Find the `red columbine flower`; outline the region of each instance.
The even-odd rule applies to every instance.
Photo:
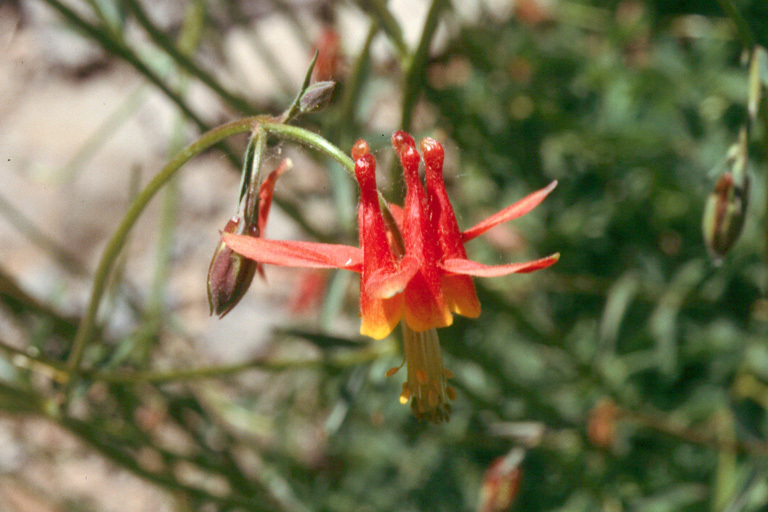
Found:
[[[528,262],[490,266],[467,259],[464,244],[495,226],[523,215],[538,205],[555,186],[555,182],[495,214],[464,232],[460,231],[442,178],[443,148],[433,139],[421,140],[426,172],[426,191],[418,175],[420,158],[412,137],[404,132],[396,132],[391,139],[402,165],[407,189],[404,210],[392,206],[402,233],[403,248],[392,242],[401,236],[387,226],[380,207],[375,178],[376,162],[364,141],[358,141],[352,151],[360,194],[358,221],[360,248],[308,242],[271,240],[227,233],[223,235],[224,242],[234,251],[261,263],[292,267],[341,268],[361,273],[360,299],[361,333],[379,340],[388,335],[404,317],[403,327],[408,376],[400,398],[404,404],[411,400],[412,410],[417,417],[438,422],[449,418],[450,408],[448,401],[455,397],[455,392],[445,381],[452,376],[443,366],[436,328],[451,325],[453,313],[475,318],[481,313],[471,276],[492,277],[538,270],[557,262],[559,254]],[[396,368],[386,374],[393,375]]]
[[[441,280],[441,271],[438,265],[440,254],[439,242],[431,225],[427,209],[427,196],[418,174],[420,158],[413,139],[409,134],[399,131],[392,136],[392,143],[399,156],[402,166],[407,189],[403,214],[403,236],[405,243],[405,254],[412,256],[418,261],[419,268],[405,289],[405,315],[407,324],[416,332],[452,325],[453,319],[445,300]]]
[[[358,141],[353,148],[352,153],[355,163],[355,173],[360,189],[360,201],[358,209],[358,229],[363,258],[360,293],[361,334],[380,339],[386,337],[402,319],[404,308],[404,301],[401,292],[412,279],[419,267],[418,262],[410,257],[397,257],[388,239],[386,226],[380,209],[375,176],[376,162],[365,141]],[[371,292],[372,288],[376,290],[375,295]],[[374,283],[383,283],[377,287]]]
[[[559,253],[537,260],[526,262],[491,266],[468,260],[464,244],[500,224],[517,218],[531,211],[556,187],[558,181],[554,181],[546,187],[505,208],[463,232],[459,230],[454,211],[447,196],[442,171],[444,152],[442,146],[434,139],[424,138],[420,145],[424,155],[429,214],[432,224],[433,236],[437,237],[442,252],[438,266],[442,272],[444,294],[451,310],[455,313],[474,318],[480,314],[480,305],[470,276],[481,277],[497,277],[514,273],[528,273],[545,268],[555,263],[559,258]]]
[[[464,244],[500,224],[524,215],[540,203],[557,185],[556,181],[482,221],[468,230],[461,232],[445,188],[442,173],[444,154],[442,146],[434,139],[426,138],[421,141],[426,171],[426,194],[418,174],[419,158],[413,138],[404,131],[393,134],[392,143],[397,152],[403,167],[407,191],[401,223],[407,256],[413,256],[419,263],[420,268],[405,288],[405,315],[407,324],[417,332],[452,324],[451,312],[474,318],[480,315],[480,306],[471,277],[495,277],[516,273],[527,273],[550,266],[559,259],[559,254],[528,262],[489,266],[467,259]],[[379,288],[385,288],[387,283],[384,279],[372,281],[368,293],[379,296]]]

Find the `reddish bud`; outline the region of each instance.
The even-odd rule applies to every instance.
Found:
[[[745,179],[744,187],[737,187],[732,173],[726,172],[717,181],[706,202],[703,219],[703,234],[707,245],[711,253],[719,258],[725,256],[740,235],[744,222],[746,214],[748,187],[749,179]]]
[[[518,448],[509,452],[506,456],[496,459],[486,472],[483,480],[477,512],[503,512],[509,509],[518,491],[522,474],[519,466],[525,454],[522,449]]]
[[[237,305],[247,291],[251,284],[258,267],[258,263],[234,252],[220,240],[209,267],[207,282],[207,292],[210,310],[210,314],[216,314],[221,318]],[[228,233],[258,235],[258,227],[253,225],[246,228],[244,221],[238,216],[233,216],[222,231]]]
[[[616,429],[619,412],[618,406],[611,399],[603,399],[596,404],[590,412],[587,427],[587,431],[590,441],[598,447],[607,448],[613,447],[616,439]]]
[[[333,80],[337,78],[339,66],[342,60],[341,49],[341,40],[339,34],[331,27],[327,27],[322,32],[320,36],[316,47],[318,54],[314,69],[314,80]]]

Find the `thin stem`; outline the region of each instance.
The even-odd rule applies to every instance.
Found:
[[[743,441],[735,440],[731,441],[720,439],[715,435],[703,430],[671,424],[660,417],[641,412],[619,409],[619,417],[636,424],[657,431],[693,444],[708,446],[717,450],[763,457],[768,456],[768,443],[763,442]]]
[[[384,0],[361,0],[359,3],[360,7],[371,15],[376,20],[388,37],[394,46],[402,63],[406,61],[410,58],[410,52],[403,36],[402,29],[387,7]]]
[[[209,501],[227,506],[238,506],[253,511],[270,510],[261,502],[244,497],[231,495],[223,496],[218,496],[201,489],[184,484],[169,476],[152,472],[144,468],[135,460],[126,455],[113,445],[102,439],[103,435],[86,422],[67,417],[52,417],[56,422],[87,443],[108,459],[138,476],[163,488],[182,492],[196,499]]]
[[[270,371],[280,371],[292,369],[325,368],[345,368],[373,361],[385,354],[394,352],[394,347],[388,346],[385,351],[382,347],[376,346],[346,353],[334,357],[322,359],[253,360],[238,364],[182,369],[138,371],[134,372],[120,371],[116,372],[100,371],[86,371],[79,374],[91,380],[112,383],[151,383],[158,384],[174,382],[194,381],[220,377],[235,376],[247,371],[257,370]]]
[[[13,314],[22,319],[26,319],[30,313],[37,316],[45,318],[49,325],[51,333],[67,339],[72,337],[76,330],[77,320],[64,316],[23,290],[13,278],[0,266],[0,302]]]
[[[280,138],[293,141],[320,152],[332,158],[338,162],[354,177],[354,163],[350,157],[326,139],[315,133],[295,126],[266,121],[261,124],[265,131]]]
[[[756,44],[756,40],[752,31],[745,19],[731,0],[717,0],[723,10],[726,14],[736,26],[737,34],[743,46],[747,49],[751,50]]]
[[[50,6],[56,10],[65,18],[91,38],[99,43],[107,52],[118,56],[127,62],[171,99],[187,117],[193,121],[201,131],[206,131],[211,128],[189,107],[178,93],[174,91],[135,54],[132,50],[103,30],[90,24],[84,20],[74,11],[57,0],[43,0]]]
[[[303,82],[298,92],[290,106],[276,119],[283,124],[289,122],[300,114],[300,110],[301,98],[306,92],[311,82],[312,74],[315,64],[316,64],[319,52],[316,50],[306,72]]]
[[[257,221],[258,210],[259,206],[260,172],[266,146],[266,141],[267,137],[263,128],[259,125],[253,130],[253,153],[249,169],[244,169],[244,173],[248,173],[248,183],[247,190],[245,194],[244,217],[246,226]]]
[[[337,147],[321,136],[305,129],[293,126],[270,122],[266,122],[261,125],[268,133],[279,136],[284,139],[291,140],[316,150],[329,156],[341,164],[348,173],[354,178],[354,163],[351,158],[344,153]],[[398,248],[404,248],[404,244],[402,240],[402,236],[389,208],[388,203],[380,191],[378,191],[379,203],[382,209],[385,220],[390,230],[393,234],[395,238],[395,242]]]
[[[412,123],[413,111],[424,83],[424,73],[432,40],[436,31],[441,13],[448,5],[448,0],[433,0],[424,27],[420,41],[405,71],[403,93],[402,118],[401,125],[403,130],[409,131]]]
[[[16,368],[36,370],[56,380],[61,381],[66,380],[67,373],[64,364],[43,357],[30,354],[28,351],[17,348],[0,339],[0,352],[2,352],[7,356],[9,360]]]
[[[179,67],[198,79],[206,85],[228,104],[239,111],[246,114],[254,114],[254,109],[248,100],[228,90],[218,82],[214,76],[203,69],[190,58],[179,50],[151,21],[140,5],[136,0],[127,0],[128,7],[132,10],[138,22],[154,42],[174,60]]]
[[[84,265],[71,253],[64,247],[37,227],[33,222],[6,200],[4,196],[0,194],[0,215],[6,218],[10,223],[24,235],[35,245],[49,253],[63,267],[75,275],[80,276],[87,276],[88,272]]]
[[[152,180],[133,202],[120,225],[108,243],[95,274],[88,306],[78,328],[67,364],[68,370],[73,371],[80,365],[84,349],[92,337],[99,306],[111,271],[118,256],[126,241],[129,232],[149,202],[164,184],[168,182],[185,163],[198,154],[232,135],[252,130],[254,125],[264,118],[257,116],[234,121],[216,128],[202,135],[199,139],[188,146],[169,162]]]

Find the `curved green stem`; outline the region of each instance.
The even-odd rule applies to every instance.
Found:
[[[118,228],[108,243],[95,274],[89,302],[74,339],[72,349],[67,362],[67,367],[70,372],[75,370],[82,360],[83,352],[93,333],[99,306],[107,284],[110,273],[117,258],[127,239],[127,235],[151,199],[176,173],[185,163],[198,154],[234,134],[250,131],[263,118],[258,116],[241,119],[221,126],[206,133],[179,153],[161,170],[135,199]]]
[[[321,136],[315,133],[299,127],[272,122],[267,121],[260,124],[268,134],[274,135],[280,138],[297,142],[305,146],[325,154],[338,162],[354,177],[354,161],[336,146]]]
[[[329,156],[341,164],[351,176],[355,177],[354,169],[355,165],[351,158],[330,142],[321,136],[302,128],[271,122],[266,122],[261,125],[266,132],[301,144],[314,149]],[[383,195],[379,192],[379,202],[386,222],[395,239],[396,248],[404,255],[404,243],[398,227],[392,215],[387,202]]]
[[[92,338],[100,303],[107,285],[109,276],[131,229],[152,198],[176,173],[185,163],[198,154],[232,135],[258,129],[282,139],[293,141],[320,152],[338,161],[350,174],[354,175],[354,162],[337,147],[319,135],[305,129],[278,123],[268,116],[255,116],[234,121],[216,128],[206,133],[175,156],[152,180],[133,202],[120,225],[107,244],[95,274],[88,306],[78,326],[66,367],[71,374],[78,369],[83,356],[84,350]]]

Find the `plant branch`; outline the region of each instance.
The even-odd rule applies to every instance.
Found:
[[[414,109],[425,80],[424,74],[431,44],[439,21],[441,12],[448,6],[448,0],[433,0],[424,27],[420,41],[409,62],[405,69],[404,78],[402,114],[401,126],[403,130],[410,131]]]
[[[397,21],[387,7],[384,0],[361,0],[358,5],[371,16],[379,24],[394,46],[400,60],[404,62],[410,58],[410,52],[403,36],[402,30]]]
[[[344,351],[339,355],[318,359],[253,360],[238,364],[182,369],[138,371],[134,372],[122,371],[84,371],[79,374],[89,380],[113,383],[151,383],[158,384],[174,382],[194,381],[213,378],[235,376],[250,370],[279,371],[294,369],[323,368],[344,368],[373,361],[385,354],[392,352],[392,345],[380,347],[374,346],[352,351]]]
[[[144,468],[135,460],[127,455],[110,443],[102,439],[102,435],[86,422],[68,417],[54,417],[53,420],[79,438],[84,441],[114,463],[130,471],[138,476],[163,488],[182,492],[198,500],[208,501],[231,507],[244,507],[250,511],[265,511],[274,509],[267,508],[260,502],[243,496],[231,495],[218,496],[202,489],[187,485],[165,474],[155,473]]]
[[[139,3],[135,0],[127,0],[127,4],[135,16],[137,21],[155,43],[173,59],[177,65],[188,73],[201,81],[232,107],[244,114],[251,115],[256,111],[248,100],[226,89],[214,76],[203,69],[195,62],[176,47],[151,21]]]
[[[721,439],[710,433],[710,429],[704,430],[673,424],[659,417],[642,412],[619,409],[619,417],[643,427],[651,429],[693,444],[708,446],[717,450],[763,457],[768,456],[768,443],[762,442],[740,441],[730,441]]]
[[[746,49],[751,50],[756,44],[756,40],[753,33],[746,20],[734,4],[732,0],[717,0],[723,10],[735,25],[737,31],[737,35],[741,42],[741,43]]]
[[[201,131],[206,131],[210,129],[209,125],[189,107],[180,95],[173,90],[130,49],[121,42],[116,40],[104,30],[90,24],[81,18],[78,14],[58,0],[43,0],[66,19],[91,38],[100,44],[108,53],[116,55],[130,64],[140,73],[163,92],[168,98],[172,100],[185,115],[194,122]]]
[[[78,328],[67,364],[68,370],[73,371],[79,366],[85,348],[92,336],[99,307],[111,270],[127,239],[127,235],[151,199],[176,173],[185,163],[198,154],[232,135],[252,130],[254,125],[264,118],[250,117],[228,123],[206,133],[179,153],[160,171],[134,201],[120,225],[108,243],[95,274],[88,306]]]

